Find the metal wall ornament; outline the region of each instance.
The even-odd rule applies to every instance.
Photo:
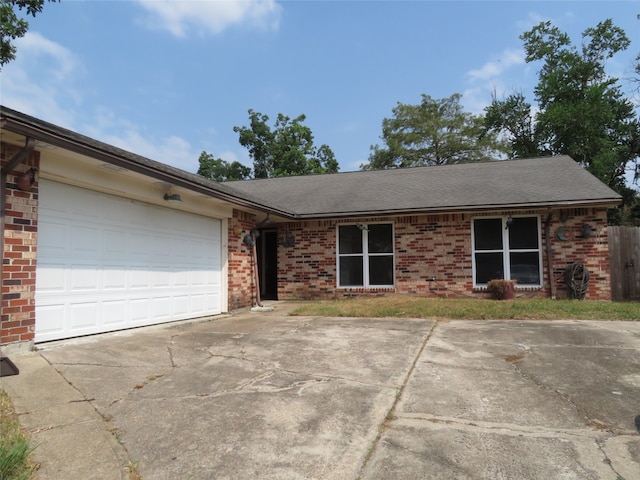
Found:
[[[293,234],[289,231],[285,232],[285,233],[283,238],[279,238],[277,242],[279,246],[282,246],[287,248],[291,248],[295,246],[295,238]]]
[[[590,224],[585,223],[582,227],[581,233],[583,238],[589,238],[593,234],[595,230],[593,228]]]
[[[561,227],[557,229],[556,233],[556,237],[561,241],[569,241],[571,238],[570,231],[568,227]]]

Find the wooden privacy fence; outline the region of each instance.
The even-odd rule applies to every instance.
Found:
[[[611,288],[612,300],[619,301],[640,301],[640,227],[614,226],[608,226],[609,253],[611,274]]]

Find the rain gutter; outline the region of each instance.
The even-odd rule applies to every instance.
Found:
[[[547,263],[548,272],[550,285],[551,299],[556,300],[556,287],[554,279],[553,268],[552,248],[551,243],[551,234],[550,232],[552,216],[553,213],[551,208],[549,208],[545,224],[545,231]]]
[[[0,126],[8,131],[30,138],[98,160],[150,177],[243,207],[292,219],[291,213],[279,208],[267,205],[258,199],[241,191],[237,191],[223,184],[213,186],[214,182],[190,173],[125,151],[102,143],[72,132],[57,131],[52,128],[47,129],[45,124],[40,125],[8,115],[3,111],[3,117],[0,122]]]

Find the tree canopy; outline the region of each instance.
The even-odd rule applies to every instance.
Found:
[[[637,178],[637,164],[640,151],[640,125],[633,103],[623,95],[618,79],[606,74],[606,60],[629,47],[630,42],[623,30],[614,25],[610,19],[583,31],[580,47],[573,45],[568,35],[547,21],[537,25],[520,37],[524,44],[527,62],[541,62],[537,84],[534,90],[537,113],[532,114],[533,106],[527,102],[522,94],[512,94],[502,100],[494,98],[492,104],[486,109],[485,130],[506,135],[511,143],[511,156],[518,157],[537,155],[569,155],[605,183],[622,194],[626,202],[636,202],[638,197],[626,185],[625,175],[628,168],[635,168]]]
[[[489,133],[482,136],[483,118],[463,111],[460,101],[461,95],[455,94],[448,98],[434,99],[428,95],[422,93],[422,101],[416,105],[399,103],[392,111],[393,117],[384,119],[382,123],[382,136],[385,146],[372,145],[368,163],[360,166],[365,170],[383,169],[403,167],[448,164],[493,160],[504,155],[505,146],[497,140],[497,135]]]
[[[302,124],[307,117],[303,114],[292,119],[280,113],[277,117],[273,129],[268,124],[269,116],[249,109],[250,126],[234,127],[234,131],[238,133],[240,144],[248,149],[254,164],[253,171],[254,178],[264,178],[337,172],[339,167],[333,152],[328,145],[324,144],[319,147],[314,146],[314,138],[310,128]]]
[[[25,19],[19,17],[19,12],[25,9],[27,15],[34,17],[42,11],[45,1],[54,2],[59,0],[0,0],[0,68],[15,58],[16,52],[16,48],[13,42],[17,39],[23,37],[27,32],[29,25]]]
[[[198,174],[212,180],[220,182],[235,180],[242,180],[250,178],[251,174],[251,168],[244,165],[237,161],[234,161],[230,163],[220,158],[216,158],[211,154],[203,151],[199,158],[199,165]]]
[[[605,61],[629,46],[630,42],[622,30],[607,20],[583,31],[581,49],[574,46],[568,36],[549,22],[543,22],[521,36],[524,43],[527,62],[542,62],[538,82],[534,90],[538,105],[536,114],[532,115],[532,107],[521,94],[513,94],[502,100],[494,98],[492,104],[486,109],[485,126],[488,130],[504,133],[510,138],[513,157],[564,154],[569,155],[611,187],[624,186],[626,166],[637,163],[639,152],[640,126],[632,102],[622,94],[618,79],[607,75],[605,69]]]

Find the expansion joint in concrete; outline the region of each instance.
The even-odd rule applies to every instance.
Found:
[[[369,462],[376,451],[382,435],[388,426],[390,421],[396,418],[396,412],[397,406],[403,394],[407,384],[413,373],[420,358],[432,336],[439,322],[435,320],[431,327],[424,337],[417,352],[412,361],[400,385],[397,390],[394,400],[384,419],[378,428],[378,432],[370,447],[368,452],[358,472],[357,480],[361,480],[363,474]]]

